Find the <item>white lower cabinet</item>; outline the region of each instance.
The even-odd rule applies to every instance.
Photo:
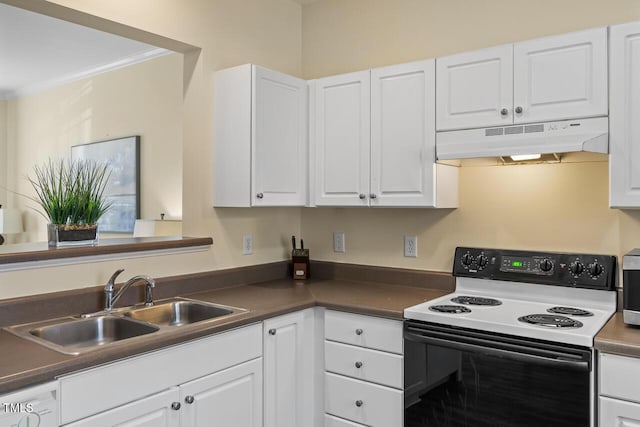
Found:
[[[640,404],[631,402],[603,397],[599,397],[600,414],[599,419],[599,426],[604,427],[640,427]]]
[[[182,406],[180,413],[181,427],[201,427],[215,425],[230,427],[257,427],[262,426],[262,359],[258,358],[185,384],[180,387],[180,395]]]
[[[313,426],[314,418],[314,308],[287,314],[264,321],[263,326],[264,358],[264,427],[288,427]]]
[[[640,359],[604,353],[599,354],[599,427],[640,427],[640,390],[637,385],[640,380]]]
[[[324,385],[325,401],[325,427],[361,426],[386,427],[402,427],[404,415],[403,340],[403,330],[401,321],[327,310],[325,314],[325,343],[324,347],[325,367]]]
[[[191,427],[210,426],[213,419],[223,427],[261,427],[262,411],[262,359],[258,358],[170,389],[68,425],[70,427],[94,427],[115,426],[138,427]]]
[[[171,408],[173,403],[179,404],[180,393],[178,387],[170,389],[122,406],[84,419],[67,425],[69,427],[102,427],[109,426],[144,427],[176,427],[180,426],[180,412]]]
[[[60,418],[62,424],[75,427],[108,426],[210,426],[213,419],[226,427],[262,427],[262,324],[255,324],[120,361],[66,376],[60,378]]]

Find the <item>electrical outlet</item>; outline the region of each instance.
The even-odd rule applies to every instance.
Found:
[[[404,238],[404,256],[407,257],[417,257],[417,236],[409,236],[405,235]]]
[[[343,232],[333,232],[333,234],[334,252],[339,253],[345,253],[345,233]]]
[[[253,253],[253,239],[252,234],[247,234],[243,236],[243,255],[249,255]]]

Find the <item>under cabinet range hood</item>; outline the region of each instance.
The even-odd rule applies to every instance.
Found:
[[[437,160],[448,160],[489,157],[504,157],[517,155],[540,154],[557,154],[573,152],[588,152],[608,154],[608,117],[593,118],[513,125],[498,127],[436,132],[436,154]]]

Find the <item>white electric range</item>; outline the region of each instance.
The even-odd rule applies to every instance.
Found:
[[[615,256],[522,251],[475,248],[456,248],[453,270],[457,283],[454,293],[405,309],[405,350],[423,355],[429,372],[433,372],[421,397],[409,405],[405,414],[407,427],[448,425],[455,426],[496,425],[523,426],[593,426],[595,417],[595,359],[592,347],[594,337],[616,310],[617,295],[615,290],[616,260]],[[415,368],[405,365],[405,371]]]

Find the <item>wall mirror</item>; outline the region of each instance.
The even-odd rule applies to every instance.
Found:
[[[159,219],[162,212],[166,219],[180,219],[182,215],[182,126],[184,54],[9,5],[0,2],[0,131],[0,205],[20,211],[24,232],[5,235],[7,245],[46,241],[46,219],[34,210],[35,204],[19,194],[33,196],[33,190],[26,177],[32,175],[34,166],[50,159],[71,158],[71,146],[135,135],[140,135],[140,217],[147,219]],[[100,238],[125,237],[121,234],[110,236],[101,234]]]

